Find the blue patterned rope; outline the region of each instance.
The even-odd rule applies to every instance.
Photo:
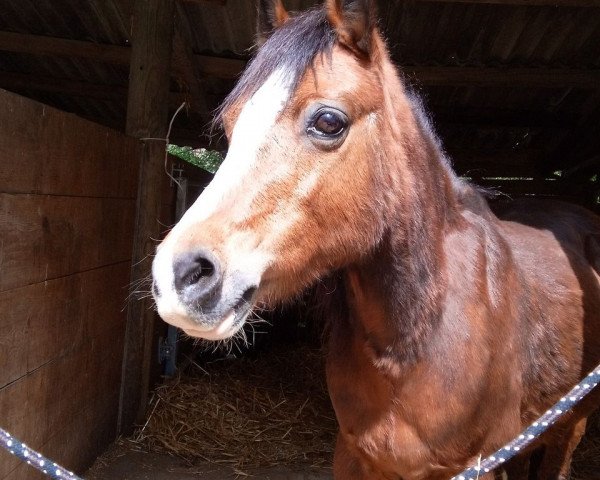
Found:
[[[590,373],[564,397],[563,397],[555,404],[543,415],[533,423],[516,438],[486,458],[479,461],[477,465],[468,468],[459,474],[451,478],[451,480],[476,480],[482,475],[490,472],[494,470],[516,455],[543,433],[565,413],[571,409],[600,383],[600,365],[598,365],[595,370]]]
[[[4,448],[9,452],[24,462],[40,471],[51,478],[57,480],[82,480],[81,478],[48,459],[13,437],[7,432],[0,428],[0,447]]]

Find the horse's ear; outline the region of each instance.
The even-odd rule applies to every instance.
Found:
[[[339,42],[357,53],[368,56],[371,52],[371,34],[376,25],[376,11],[375,0],[326,0],[325,5],[328,20],[336,32],[338,37]]]
[[[274,30],[282,26],[289,18],[289,14],[286,10],[281,0],[259,0],[258,4],[257,25],[257,43],[259,46],[266,42]]]

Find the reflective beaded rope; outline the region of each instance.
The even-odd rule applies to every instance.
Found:
[[[503,447],[484,459],[478,462],[478,464],[467,469],[452,478],[451,480],[476,480],[483,474],[491,472],[516,455],[536,438],[548,429],[559,417],[572,408],[584,397],[600,383],[600,364],[598,367],[587,376],[566,395],[562,398],[543,415],[516,438]]]
[[[53,479],[60,480],[70,479],[71,480],[83,480],[71,472],[66,470],[30,448],[23,443],[13,437],[7,432],[0,428],[0,447],[4,447],[8,451],[15,456],[43,473]]]

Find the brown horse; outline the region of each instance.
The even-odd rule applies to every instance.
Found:
[[[153,266],[155,298],[160,316],[194,336],[216,340],[230,337],[238,331],[254,306],[283,301],[318,281],[334,285],[324,294],[330,301],[327,383],[340,427],[334,462],[335,479],[445,479],[506,443],[563,394],[600,360],[600,219],[584,209],[560,203],[527,202],[508,205],[499,220],[477,189],[455,176],[416,98],[407,93],[376,27],[372,1],[327,0],[322,7],[290,16],[279,0],[261,1],[259,27],[261,48],[224,105],[220,117],[231,146],[227,158],[211,184],[159,247]],[[596,394],[540,440],[537,473],[541,479],[564,478],[568,473],[571,454],[582,434]],[[508,470],[512,478],[527,478],[528,460],[525,455]]]

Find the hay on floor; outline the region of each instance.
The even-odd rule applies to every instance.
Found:
[[[206,461],[230,465],[239,471],[282,464],[325,466],[331,465],[337,427],[325,385],[323,357],[320,351],[306,347],[270,352],[253,359],[247,357],[223,360],[199,366],[155,390],[147,423],[133,436],[141,446],[155,452],[177,455],[191,461]]]
[[[246,356],[199,365],[195,364],[175,379],[155,390],[149,410],[150,414],[146,424],[139,428],[133,438],[136,447],[155,452],[171,454],[184,458],[191,464],[204,461],[228,465],[241,474],[258,468],[285,465],[331,467],[337,427],[324,380],[324,360],[321,350],[304,347],[282,348],[261,355],[254,359]],[[572,473],[573,480],[600,480],[600,412],[589,419],[587,433],[574,455]]]

